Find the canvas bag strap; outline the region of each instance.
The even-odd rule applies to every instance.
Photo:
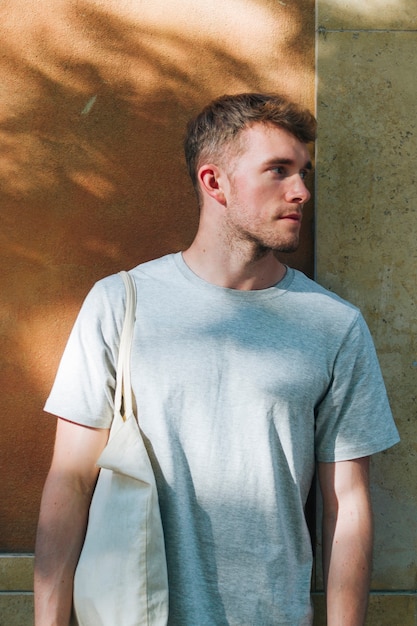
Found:
[[[115,414],[121,411],[123,397],[124,413],[126,417],[133,413],[133,399],[130,376],[130,359],[136,312],[136,289],[135,282],[127,271],[121,271],[119,273],[124,283],[126,291],[126,302],[125,317],[121,334],[118,359],[116,377],[116,383],[114,407]]]

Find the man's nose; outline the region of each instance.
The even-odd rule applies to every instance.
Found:
[[[311,195],[302,177],[298,174],[293,176],[289,182],[290,183],[287,191],[286,196],[287,201],[300,204],[304,204],[309,200]]]

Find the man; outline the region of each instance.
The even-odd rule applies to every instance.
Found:
[[[371,568],[372,524],[369,491],[369,456],[398,442],[370,334],[358,309],[278,261],[274,253],[297,249],[303,208],[310,195],[304,180],[312,168],[307,144],[314,139],[315,123],[312,115],[277,95],[242,94],[222,97],[207,106],[189,125],[185,145],[187,163],[200,205],[199,229],[188,250],[140,265],[132,271],[139,295],[132,363],[132,385],[138,404],[141,426],[152,453],[165,534],[170,588],[170,626],[304,626],[312,623],[310,592],[312,555],[304,508],[317,461],[324,506],[323,525],[324,565],[329,625],[358,626],[364,624]],[[83,540],[89,505],[98,470],[95,463],[106,443],[112,414],[112,398],[119,331],[123,320],[123,286],[117,275],[98,282],[84,303],[45,409],[59,416],[55,450],[42,501],[36,553],[36,625],[69,624],[73,574]]]

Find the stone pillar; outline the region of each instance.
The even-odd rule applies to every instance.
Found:
[[[417,361],[417,326],[416,303],[417,268],[417,211],[415,163],[417,151],[416,81],[417,17],[415,2],[408,0],[392,2],[349,2],[318,0],[317,23],[317,110],[319,125],[319,139],[317,149],[317,196],[316,277],[319,282],[361,308],[373,334],[393,410],[402,438],[401,444],[375,458],[372,466],[373,496],[375,511],[376,538],[371,602],[367,624],[371,626],[409,626],[417,624],[415,586],[416,574],[417,465],[415,461],[417,448],[416,393]],[[322,613],[317,613],[316,624],[325,624]],[[323,586],[318,574],[317,590]]]

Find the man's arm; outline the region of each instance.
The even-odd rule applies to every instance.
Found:
[[[99,470],[96,466],[96,462],[108,439],[108,430],[89,428],[66,421],[58,418],[57,431],[53,459],[44,488],[39,518],[35,552],[35,626],[68,626],[70,618],[72,602],[73,576],[84,538],[88,515],[89,506]]]
[[[372,512],[369,491],[369,457],[364,457],[356,460],[332,463],[319,463],[318,472],[323,501],[323,565],[326,594],[328,626],[364,626],[368,601],[372,561]]]

